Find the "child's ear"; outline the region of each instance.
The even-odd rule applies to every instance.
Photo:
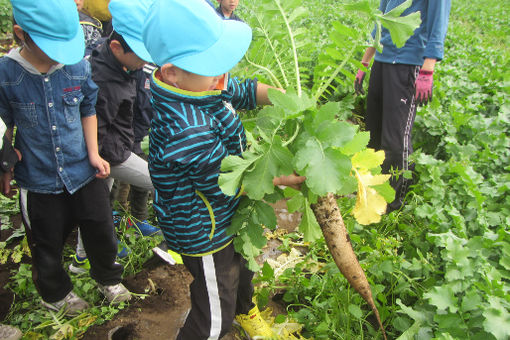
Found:
[[[173,64],[169,63],[162,65],[160,69],[162,80],[166,83],[174,84],[177,83],[177,69]]]
[[[118,40],[111,40],[109,45],[111,49],[115,56],[119,54],[124,53],[124,50],[122,46]]]
[[[13,31],[15,35],[20,41],[24,42],[25,40],[24,33],[23,35],[23,30],[20,25],[14,24],[13,27]]]

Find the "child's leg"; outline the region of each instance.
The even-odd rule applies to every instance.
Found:
[[[131,152],[131,156],[124,162],[118,165],[111,167],[111,177],[122,181],[128,183],[132,186],[132,190],[145,191],[144,197],[138,197],[139,201],[136,205],[131,205],[131,211],[135,219],[135,223],[140,233],[145,236],[151,236],[160,233],[160,229],[149,224],[145,221],[148,215],[147,206],[147,192],[154,190],[148,169],[147,161],[141,157]]]
[[[182,256],[184,264],[193,276],[194,280],[190,286],[191,298],[191,308],[184,325],[180,330],[177,339],[184,340],[219,339],[231,329],[235,314],[241,262],[241,256],[234,251],[233,242],[225,248],[211,255],[200,257],[194,257]]]
[[[131,190],[130,193],[129,198],[131,209],[131,213],[136,220],[142,221],[147,220],[148,216],[148,211],[147,204],[149,195],[149,191],[143,189],[136,186],[131,186]]]
[[[127,160],[120,164],[111,167],[111,172],[110,177],[114,178],[132,185],[138,186],[142,189],[152,191],[154,190],[148,169],[147,161],[133,153],[131,155]]]
[[[70,205],[69,193],[55,194],[43,194],[31,192],[23,189],[20,192],[20,207],[29,245],[33,259],[32,264],[33,279],[37,289],[44,301],[51,303],[61,300],[72,290],[72,283],[62,265],[62,253],[64,242],[74,226]]]
[[[147,220],[148,216],[148,211],[147,204],[149,196],[149,190],[144,189],[137,186],[132,186],[129,194],[129,198],[131,209],[131,213],[136,220],[142,221]],[[135,152],[135,154],[147,162],[147,157],[141,149],[140,142],[138,142],[133,148],[134,150],[138,148],[139,152]]]
[[[115,262],[117,251],[117,239],[115,233],[109,200],[109,190],[104,180],[95,179],[73,194],[73,212],[79,221],[82,238],[91,265],[90,276],[103,285],[112,285],[120,282],[123,269],[121,265]]]
[[[128,211],[129,206],[128,203],[128,199],[130,192],[130,186],[128,183],[122,182],[118,180],[114,180],[113,186],[110,191],[110,201],[111,205],[114,210],[121,209],[121,211]],[[114,203],[118,202],[118,206]]]
[[[80,257],[81,258],[86,258],[87,256],[83,243],[82,239],[81,234],[80,228],[78,228],[77,242],[76,249],[76,255]]]
[[[247,314],[255,305],[253,301],[254,287],[252,281],[255,273],[248,269],[246,265],[247,261],[239,253],[240,259],[240,270],[238,290],[237,292],[236,315],[243,314]]]

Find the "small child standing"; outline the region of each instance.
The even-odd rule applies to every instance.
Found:
[[[91,53],[89,60],[92,68],[92,78],[99,88],[96,106],[98,126],[98,133],[97,137],[100,155],[111,164],[111,173],[107,181],[108,186],[111,191],[115,179],[136,186],[145,191],[154,191],[149,173],[147,161],[132,152],[134,140],[133,120],[134,108],[137,92],[137,78],[146,62],[151,60],[149,55],[142,41],[141,28],[151,0],[110,0],[109,5],[109,10],[112,16],[113,30],[108,39]],[[139,233],[145,236],[150,236],[159,233],[160,229],[147,223],[147,204],[140,215],[134,216],[134,226]],[[81,246],[82,242],[78,239],[76,251],[70,269],[76,273],[86,271],[87,253]]]
[[[233,239],[226,231],[239,202],[239,196],[226,196],[218,186],[221,161],[229,155],[241,155],[246,146],[246,135],[236,109],[254,109],[257,104],[270,104],[267,94],[269,86],[250,79],[240,82],[226,73],[243,57],[250,44],[252,35],[250,27],[240,21],[222,20],[204,0],[155,0],[150,9],[143,28],[144,44],[158,68],[153,74],[151,84],[154,112],[150,130],[149,169],[155,189],[154,207],[169,249],[181,254],[183,262],[194,278],[190,286],[191,298],[191,309],[176,339],[185,340],[219,339],[231,329],[234,316],[249,336],[269,337],[273,335],[270,327],[261,317],[257,307],[252,301],[254,290],[252,280],[254,273],[246,267],[246,260],[234,250]],[[304,177],[288,176],[295,183],[304,182]],[[289,183],[280,178],[273,183],[285,185]]]
[[[137,78],[147,61],[151,61],[150,56],[143,44],[141,28],[151,0],[110,0],[109,7],[112,18],[113,31],[107,41],[91,53],[90,61],[92,69],[92,78],[99,88],[96,110],[98,114],[98,136],[99,152],[111,165],[111,177],[109,181],[110,189],[114,178],[152,192],[153,188],[149,175],[147,162],[132,151],[135,138],[133,127],[134,107],[137,94]],[[155,234],[159,229],[154,227],[143,235]],[[141,216],[133,216],[137,219]]]
[[[16,125],[15,147],[22,153],[22,159],[14,167],[14,177],[20,188],[20,208],[33,260],[32,267],[34,283],[42,299],[43,306],[53,310],[64,309],[68,315],[80,314],[89,304],[73,292],[71,280],[62,265],[62,252],[66,238],[78,223],[81,228],[84,244],[90,257],[91,277],[98,282],[98,288],[110,302],[117,303],[131,299],[130,293],[121,283],[122,266],[115,262],[117,243],[109,204],[108,191],[104,178],[109,175],[109,164],[99,156],[97,142],[97,123],[94,106],[96,101],[97,87],[91,79],[90,64],[83,58],[85,46],[75,3],[71,0],[48,0],[35,2],[31,0],[11,0],[14,19],[14,34],[21,46],[0,59],[0,115],[11,132]],[[8,192],[11,172],[3,174],[4,192]]]
[[[103,36],[103,28],[102,24],[100,20],[91,16],[85,12],[83,8],[84,4],[84,0],[74,0],[76,4],[79,14],[79,20],[83,30],[85,42],[85,57],[89,56],[93,49],[99,46],[106,39]]]
[[[226,20],[234,20],[244,22],[241,18],[234,13],[234,12],[237,7],[239,3],[239,0],[218,0],[219,4],[219,5],[216,9],[216,11],[220,17]]]

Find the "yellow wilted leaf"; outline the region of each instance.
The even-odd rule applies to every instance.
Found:
[[[373,175],[368,171],[359,171],[353,168],[358,182],[358,190],[356,204],[352,212],[358,223],[366,225],[379,222],[381,218],[381,215],[385,213],[387,204],[384,198],[374,189],[369,186],[384,184],[389,179],[390,175]]]
[[[385,154],[383,150],[376,151],[373,149],[367,148],[369,149],[364,150],[353,155],[351,162],[354,169],[364,169],[368,170],[376,167],[382,164],[385,158]]]

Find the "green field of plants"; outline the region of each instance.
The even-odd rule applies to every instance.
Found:
[[[287,314],[274,319],[284,327],[290,321],[302,325],[299,337],[309,339],[384,339],[373,311],[340,272],[330,254],[313,211],[319,197],[334,192],[355,253],[371,286],[373,298],[388,339],[410,340],[435,339],[510,340],[510,24],[510,1],[453,0],[444,58],[435,68],[433,100],[427,107],[419,107],[413,133],[415,174],[401,173],[401,177],[414,175],[415,182],[402,209],[382,216],[380,220],[369,224],[363,217],[375,210],[380,200],[369,200],[368,208],[361,210],[355,196],[362,189],[374,189],[374,195],[390,201],[392,192],[387,182],[375,180],[380,172],[381,156],[366,148],[368,140],[363,121],[365,97],[354,95],[354,78],[375,22],[386,22],[376,12],[378,1],[354,1],[242,0],[238,13],[254,29],[254,41],[245,58],[231,73],[243,77],[257,76],[260,81],[287,89],[287,94],[270,93],[274,106],[242,114],[250,146],[243,159],[227,158],[219,184],[226,193],[233,192],[242,183],[247,195],[242,201],[231,230],[239,235],[234,244],[258,271],[256,297],[261,307],[276,298]],[[87,313],[69,320],[41,309],[26,259],[28,252],[23,230],[12,230],[11,217],[18,213],[17,201],[0,197],[1,233],[8,232],[13,236],[0,243],[0,264],[11,271],[8,287],[15,295],[5,322],[23,329],[26,339],[55,339],[78,338],[91,326],[113,318],[128,305],[112,306],[98,304]],[[266,243],[263,226],[274,230],[277,221],[268,203],[286,198],[289,211],[301,211],[302,217],[298,231],[281,236],[281,251],[290,254],[287,260],[259,266],[254,260]],[[128,233],[122,237],[132,252],[123,262],[126,276],[137,273],[159,239],[136,238]],[[308,178],[301,191],[273,188],[271,180],[275,174],[288,173],[294,170]],[[91,302],[100,302],[99,294],[90,278],[73,279],[77,292]],[[0,1],[0,17],[7,15],[6,5]],[[410,24],[397,28],[398,33],[413,28]],[[358,173],[373,176],[364,183]],[[3,32],[9,26],[0,19]],[[303,251],[298,255],[291,251],[297,247]]]

